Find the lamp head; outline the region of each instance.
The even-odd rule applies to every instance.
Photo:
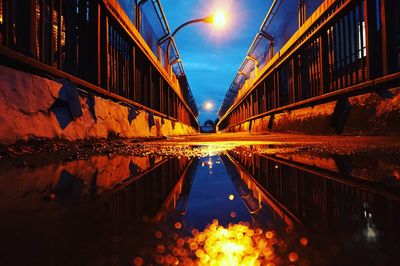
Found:
[[[208,16],[203,19],[204,23],[212,23],[216,26],[218,27],[222,27],[226,24],[227,20],[225,13],[222,11],[217,11],[214,15]]]
[[[204,23],[213,23],[214,21],[214,16],[212,15],[205,17],[203,20]]]

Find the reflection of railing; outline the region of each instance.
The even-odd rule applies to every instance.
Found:
[[[171,158],[162,161],[154,166],[154,167],[139,175],[112,191],[105,198],[107,208],[110,213],[114,215],[119,215],[123,214],[135,217],[140,220],[144,217],[148,219],[160,219],[160,209],[167,204],[180,188],[182,184],[184,176],[192,161],[185,158]]]
[[[234,150],[228,153],[255,181],[264,190],[287,209],[291,213],[300,219],[303,224],[312,226],[316,231],[323,232],[327,231],[341,224],[350,222],[349,217],[364,217],[363,210],[363,206],[370,206],[373,217],[389,217],[383,208],[378,207],[378,203],[384,203],[389,209],[399,207],[400,198],[397,193],[393,193],[380,188],[375,182],[368,182],[350,177],[344,177],[337,173],[331,171],[310,166],[294,162],[274,156],[253,154],[251,157],[244,152]],[[382,225],[386,225],[387,221],[382,221]]]
[[[261,202],[265,202],[274,212],[274,216],[278,217],[288,225],[292,226],[295,224],[299,225],[302,222],[292,213],[280,202],[272,195],[261,185],[256,181],[252,175],[252,172],[238,161],[237,156],[233,156],[231,153],[227,153],[227,158],[223,158],[224,163],[225,167],[229,168],[233,167],[236,168],[229,171],[238,172],[240,176],[239,178],[243,184],[247,184],[249,192],[252,196],[258,198],[258,208],[257,212],[261,210],[262,206]],[[229,174],[232,176],[232,173]]]
[[[190,159],[190,161],[186,164],[184,169],[180,174],[179,180],[171,191],[164,203],[162,207],[152,219],[153,222],[160,222],[170,211],[174,209],[179,212],[180,215],[184,215],[186,211],[190,192],[193,181],[197,167],[198,159]]]
[[[81,87],[103,96],[134,105],[159,115],[179,121],[197,128],[197,109],[187,82],[179,82],[175,75],[162,66],[162,62],[157,59],[157,53],[152,52],[150,40],[146,43],[143,37],[147,36],[143,30],[139,33],[133,20],[137,20],[138,14],[142,14],[131,1],[128,5],[126,0],[118,0],[128,9],[126,13],[115,0],[79,1],[49,1],[43,0],[9,1],[0,1],[0,53],[4,63],[40,74],[49,74],[55,77],[67,78],[76,83]],[[150,5],[158,7],[162,10],[158,1],[152,0]],[[130,11],[131,6],[136,8],[134,13]]]
[[[399,54],[400,40],[392,36],[400,34],[399,19],[388,15],[399,9],[399,3],[386,0],[374,1],[370,0],[342,1],[325,0],[312,14],[302,6],[287,0],[277,0],[264,21],[260,33],[269,34],[270,42],[259,45],[260,34],[255,39],[240,69],[243,74],[240,80],[236,77],[219,111],[221,119],[219,126],[220,130],[258,117],[323,101],[333,100],[341,96],[345,97],[376,88],[384,88],[387,83],[398,84],[398,73],[400,69]],[[298,30],[293,30],[298,21],[288,20],[288,13],[299,13]],[[318,1],[307,0],[302,3],[315,8],[319,5]],[[258,60],[258,71],[254,71],[257,65],[247,58],[250,56]],[[287,27],[282,27],[283,21],[288,21]],[[283,6],[291,3],[291,8]],[[271,59],[271,53],[275,53]]]

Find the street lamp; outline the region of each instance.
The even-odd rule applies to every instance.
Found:
[[[204,105],[204,109],[207,110],[211,111],[213,109],[214,105],[212,102],[205,102]]]
[[[195,23],[203,22],[204,23],[214,24],[218,27],[221,27],[225,25],[226,23],[226,17],[224,12],[220,11],[216,13],[216,14],[199,19],[196,19],[188,21],[184,23],[174,30],[174,31],[171,35],[171,37],[174,37],[179,30],[188,25]]]
[[[217,27],[219,28],[223,27],[226,23],[227,19],[225,13],[221,11],[217,11],[214,15],[207,16],[203,18],[190,20],[184,23],[175,29],[172,34],[166,37],[159,40],[159,44],[161,44],[165,41],[168,40],[166,53],[167,61],[169,63],[170,52],[171,40],[177,33],[180,30],[186,26],[196,23],[204,23],[213,24]]]
[[[206,103],[205,101],[201,107],[198,107],[198,109],[199,115],[201,111],[210,112],[214,110],[214,106],[215,106],[214,102],[210,101],[206,101]]]

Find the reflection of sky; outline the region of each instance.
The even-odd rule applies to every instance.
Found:
[[[231,15],[229,22],[225,31],[213,29],[212,25],[204,24],[192,25],[180,31],[176,36],[176,41],[193,94],[199,107],[206,101],[214,101],[215,107],[213,111],[200,110],[200,115],[199,120],[201,124],[207,119],[215,119],[219,107],[241,63],[271,4],[271,0],[223,0],[207,1],[193,0],[189,1],[185,0],[161,0],[169,25],[172,31],[181,24],[191,19],[203,17],[212,13],[215,4],[222,7],[219,9],[229,9]]]
[[[252,220],[242,200],[224,167],[223,163],[216,163],[217,160],[220,160],[219,156],[213,156],[211,157],[204,157],[200,160],[200,164],[197,169],[191,189],[185,216],[184,217],[184,224],[195,228],[201,230],[214,219],[218,219],[220,223],[226,226],[229,223],[237,223],[241,221],[247,221],[251,222]],[[212,169],[207,163],[202,167],[201,162],[209,162],[209,158],[211,158],[212,163]],[[236,212],[236,217],[232,218],[231,216],[231,212]],[[234,194],[234,199],[230,201],[229,196]]]

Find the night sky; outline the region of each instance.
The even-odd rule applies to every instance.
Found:
[[[197,23],[184,28],[178,32],[175,38],[195,100],[200,109],[199,121],[201,126],[206,119],[216,119],[219,107],[250,45],[271,5],[272,0],[161,0],[162,5],[172,33],[176,27],[189,20],[204,17],[212,14],[214,10],[225,10],[228,18],[227,24],[222,28],[217,28],[211,24]],[[204,110],[202,106],[208,101],[213,101],[215,110],[210,111]]]

